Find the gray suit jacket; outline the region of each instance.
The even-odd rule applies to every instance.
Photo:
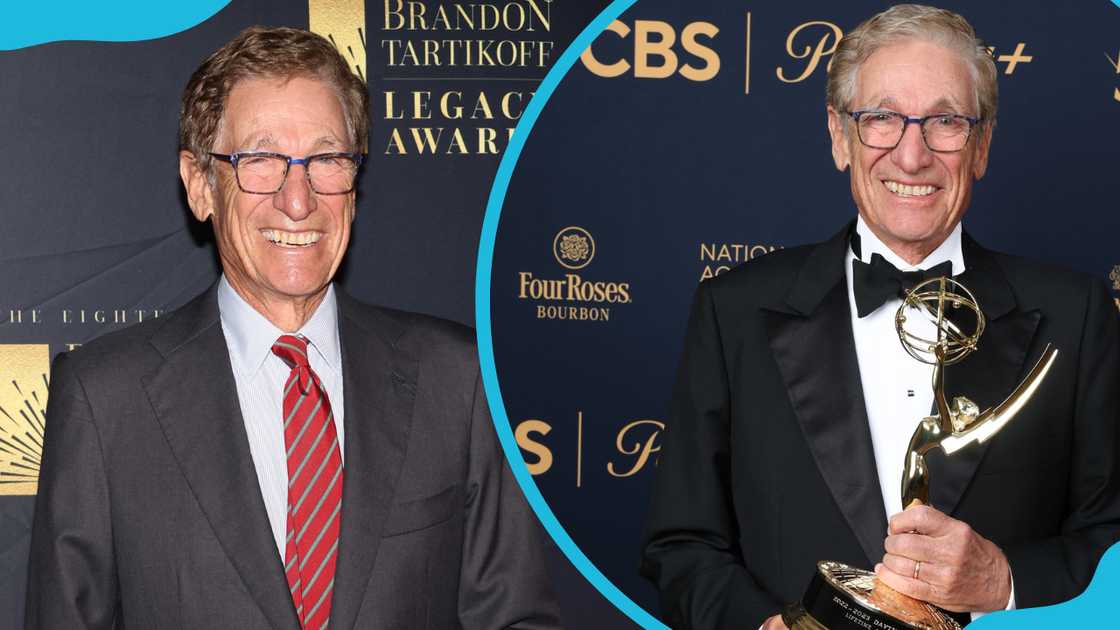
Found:
[[[54,361],[42,469],[32,537],[26,624],[27,629],[124,628],[209,628],[298,630],[299,626],[254,471],[213,288],[169,316],[102,337]],[[330,628],[558,628],[558,612],[548,582],[539,529],[498,448],[481,384],[472,331],[455,323],[363,305],[338,291],[339,321],[345,380],[345,475],[339,552]]]

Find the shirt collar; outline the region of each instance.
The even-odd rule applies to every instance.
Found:
[[[233,288],[223,273],[219,283],[217,294],[219,312],[234,368],[242,374],[253,375],[258,371],[271,353],[271,349],[276,340],[285,333],[247,303]],[[337,300],[332,282],[328,288],[325,296],[310,319],[295,333],[306,338],[328,367],[340,372],[341,356],[338,333]]]
[[[860,238],[860,260],[866,263],[870,262],[872,254],[877,253],[901,271],[925,270],[947,261],[952,261],[953,275],[957,276],[964,272],[965,268],[961,242],[962,228],[959,221],[947,238],[932,252],[924,259],[915,265],[908,263],[883,244],[865,224],[862,216],[857,216],[856,231]]]

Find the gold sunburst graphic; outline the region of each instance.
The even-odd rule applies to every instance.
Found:
[[[0,495],[36,495],[42,453],[49,378],[49,346],[44,344],[30,345],[0,345]]]
[[[351,68],[358,77],[366,82],[365,0],[309,0],[309,30],[329,39],[351,64]]]

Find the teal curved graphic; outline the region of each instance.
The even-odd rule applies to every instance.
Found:
[[[637,0],[615,0],[583,30],[552,67],[529,104],[502,158],[490,193],[484,218],[476,270],[476,324],[483,382],[500,442],[518,483],[541,522],[569,560],[598,591],[631,619],[646,629],[668,629],[665,625],[639,606],[607,579],[575,543],[551,510],[525,465],[507,416],[498,380],[494,354],[490,312],[491,280],[495,242],[502,208],[512,174],[532,128],[554,90],[579,56],[608,25]],[[990,614],[980,619],[972,627],[984,630],[1057,628],[1085,624],[1096,626],[1108,619],[1108,600],[1120,592],[1120,544],[1111,548],[1103,557],[1094,578],[1085,593],[1071,601],[1056,606]],[[1120,0],[1111,0],[1119,7]]]
[[[186,30],[201,23],[229,4],[230,0],[193,0],[189,2],[153,2],[149,0],[117,0],[110,2],[71,0],[56,1],[44,0],[14,0],[5,5],[0,23],[0,50],[12,50],[57,41],[98,41],[121,42],[159,38]]]

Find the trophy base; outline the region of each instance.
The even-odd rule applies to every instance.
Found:
[[[877,580],[874,573],[835,562],[818,561],[817,569],[801,603],[790,605],[782,614],[783,621],[792,630],[962,630],[955,620],[933,605],[912,598],[896,591]]]

